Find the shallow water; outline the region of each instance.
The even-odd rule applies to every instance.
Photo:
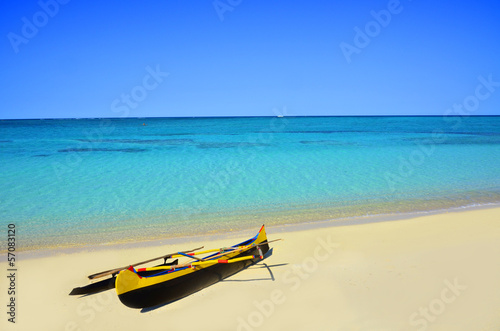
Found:
[[[263,224],[282,224],[370,215],[416,212],[500,202],[500,117],[290,117],[281,118],[260,117],[256,118],[190,118],[27,120],[0,121],[0,186],[0,221],[2,225],[16,223],[19,245],[29,248],[63,245],[74,245],[200,234],[255,227]]]

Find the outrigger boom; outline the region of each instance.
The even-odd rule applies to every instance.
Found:
[[[270,244],[269,243],[282,240],[283,239],[274,239],[276,240],[269,241],[256,245],[243,246],[236,248],[216,249],[198,253],[196,254],[201,254],[211,252],[220,251],[220,253],[214,256],[208,257],[204,259],[196,258],[190,254],[181,254],[182,256],[186,256],[191,258],[195,258],[199,262],[194,262],[177,265],[176,264],[169,266],[161,266],[146,268],[137,269],[137,271],[143,271],[164,270],[168,270],[172,271],[176,269],[184,268],[189,267],[195,267],[203,265],[208,265],[218,263],[232,263],[245,260],[246,259],[253,259],[258,258],[263,259],[262,251],[258,246]],[[215,258],[222,257],[231,253],[236,253],[253,247],[258,247],[259,255],[245,257],[245,259],[232,259],[220,260],[222,259],[215,260]],[[129,266],[129,270],[134,266]],[[174,255],[173,257],[178,257]]]
[[[93,274],[88,276],[89,279],[94,279],[110,275],[113,275],[118,273],[122,270],[124,270],[132,266],[134,267],[140,265],[162,259],[167,260],[165,259],[176,257],[180,257],[182,253],[183,254],[189,253],[203,248],[205,247],[203,246],[187,251],[173,253],[165,255],[155,258],[140,262],[134,264],[119,268],[117,268],[101,272]],[[198,254],[201,254],[209,252],[207,251],[203,252],[199,252]]]

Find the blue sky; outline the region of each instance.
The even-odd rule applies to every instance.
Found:
[[[190,1],[109,1],[91,2],[74,0],[2,1],[0,13],[1,42],[0,47],[0,118],[146,117],[213,116],[272,116],[281,112],[289,115],[500,115],[500,3],[496,1],[426,1],[422,0],[380,1],[255,1],[242,0]]]

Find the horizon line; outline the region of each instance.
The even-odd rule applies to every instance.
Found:
[[[129,119],[204,119],[227,118],[308,118],[312,118],[316,117],[320,118],[329,117],[345,117],[343,118],[352,117],[500,117],[500,114],[496,115],[469,115],[465,116],[461,115],[285,115],[281,116],[273,115],[249,115],[211,116],[162,116],[140,117],[57,117],[35,118],[0,118],[0,121],[34,120],[75,120],[108,119],[112,120]]]

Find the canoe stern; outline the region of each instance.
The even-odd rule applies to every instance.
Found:
[[[120,295],[133,289],[137,288],[138,285],[141,278],[136,272],[134,268],[131,265],[131,267],[120,272],[117,278],[116,284],[115,288],[118,295]]]

